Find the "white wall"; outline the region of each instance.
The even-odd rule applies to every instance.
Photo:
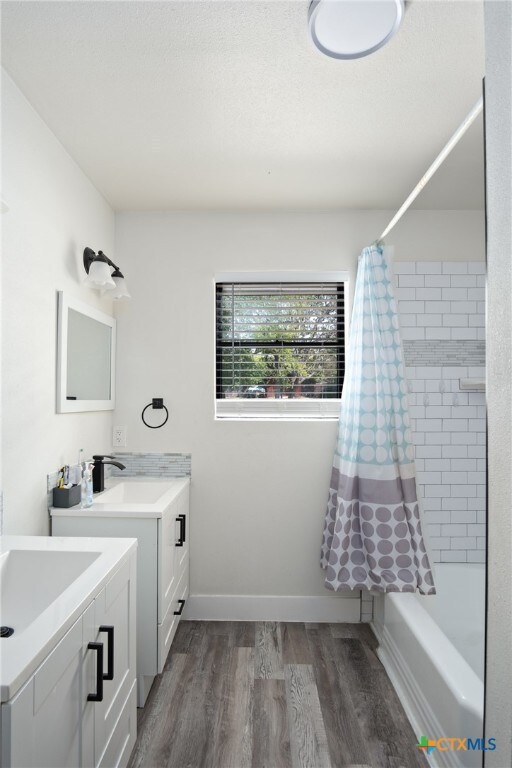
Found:
[[[487,378],[488,428],[488,598],[486,665],[486,738],[497,738],[497,751],[486,753],[485,768],[501,768],[512,764],[512,582],[510,569],[512,551],[512,305],[512,77],[512,2],[485,2],[486,64],[486,134],[488,234],[487,250],[488,268]]]
[[[99,300],[98,294],[80,285],[85,275],[81,263],[83,248],[89,246],[113,256],[115,219],[111,209],[6,74],[2,71],[2,196],[10,210],[2,218],[3,275],[2,322],[3,340],[3,433],[4,533],[46,534],[48,529],[46,473],[57,469],[64,463],[76,463],[79,448],[83,447],[86,455],[107,450],[111,443],[112,413],[59,414],[55,413],[56,369],[56,332],[57,290],[63,290],[111,314],[112,302]]]
[[[127,450],[192,452],[192,592],[196,594],[299,595],[327,595],[318,561],[325,504],[336,432],[336,422],[231,422],[214,420],[214,273],[233,270],[349,270],[353,276],[358,252],[378,236],[394,212],[351,211],[342,213],[208,214],[181,213],[117,214],[116,251],[128,277],[133,299],[118,316],[118,382],[115,424],[128,426]],[[457,212],[411,211],[394,231],[395,257],[406,260],[482,260],[484,256],[484,229],[482,212]],[[140,412],[153,396],[163,396],[171,414],[167,426],[160,430],[149,430],[141,423]]]

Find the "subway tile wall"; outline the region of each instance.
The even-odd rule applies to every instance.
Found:
[[[485,392],[461,392],[459,383],[462,378],[485,379],[485,264],[472,262],[398,262],[393,264],[409,392],[410,414],[416,450],[417,471],[432,555],[435,562],[485,562],[486,425]]]

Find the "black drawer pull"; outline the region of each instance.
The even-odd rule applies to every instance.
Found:
[[[186,518],[185,514],[181,514],[177,516],[176,520],[180,525],[180,530],[179,539],[176,543],[176,546],[179,547],[183,546],[186,540]]]
[[[103,674],[103,680],[114,680],[114,626],[106,625],[99,626],[99,632],[103,632],[107,633],[108,642],[107,651],[107,672]]]
[[[177,601],[180,605],[179,604],[179,609],[176,611],[174,611],[174,615],[178,615],[177,616],[181,615],[186,601],[181,599]]]
[[[88,649],[93,650],[97,652],[96,667],[96,693],[92,694],[88,694],[87,699],[88,701],[97,702],[103,701],[103,643],[99,642],[88,642]]]

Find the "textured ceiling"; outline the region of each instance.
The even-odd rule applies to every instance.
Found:
[[[354,61],[336,61],[321,55],[311,45],[307,31],[308,1],[214,0],[171,2],[2,2],[2,60],[7,71],[88,176],[116,209],[355,208],[391,208],[399,206],[480,95],[484,69],[482,4],[476,0],[414,0],[408,3],[401,31],[391,43],[372,56]],[[483,208],[482,124],[479,120],[416,203],[419,208]]]

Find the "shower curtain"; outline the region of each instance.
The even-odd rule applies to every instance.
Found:
[[[326,570],[325,587],[335,591],[367,588],[380,592],[413,592],[417,589],[423,594],[435,594],[434,580],[424,540],[416,482],[414,455],[408,412],[404,365],[397,312],[385,249],[375,245],[364,249],[359,260],[342,398],[337,445],[334,457],[321,552],[321,566]]]

